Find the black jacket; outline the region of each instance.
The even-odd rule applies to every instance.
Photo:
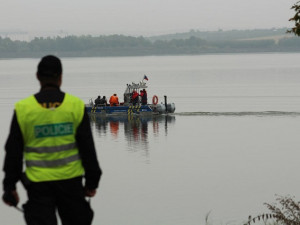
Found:
[[[4,191],[11,191],[16,189],[16,183],[21,179],[23,168],[23,147],[24,147],[22,134],[17,120],[16,113],[14,112],[11,124],[10,131],[5,147],[6,152],[3,170],[5,172],[5,176],[3,182],[3,187]],[[88,114],[85,109],[84,115],[82,121],[77,130],[76,135],[76,140],[83,166],[85,170],[85,187],[89,189],[93,189],[97,188],[99,183],[102,172],[98,162],[89,120]],[[52,104],[57,106],[64,100],[65,93],[60,91],[59,88],[55,88],[45,89],[42,88],[40,92],[35,95],[36,99],[42,106],[47,107],[51,107]]]

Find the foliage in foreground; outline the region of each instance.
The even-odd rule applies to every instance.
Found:
[[[259,215],[255,217],[253,217],[249,216],[247,223],[244,224],[246,225],[250,225],[255,222],[262,221],[263,221],[265,225],[271,219],[278,224],[289,225],[300,225],[300,202],[295,202],[294,197],[288,196],[278,196],[276,199],[277,203],[269,204],[270,203],[265,203],[270,212],[270,213]]]
[[[296,12],[294,16],[295,17],[290,18],[289,21],[294,21],[294,27],[287,31],[289,33],[293,33],[298,36],[300,36],[300,1],[298,1],[298,2],[294,4],[291,8],[292,9]]]

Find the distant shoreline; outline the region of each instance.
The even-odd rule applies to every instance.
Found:
[[[146,38],[141,36],[136,37],[121,35],[114,35],[94,37],[89,35],[85,36],[47,37],[48,38],[38,37],[29,42],[23,41],[14,41],[8,38],[0,38],[0,58],[39,58],[44,55],[49,54],[53,54],[62,57],[119,57],[142,56],[184,55],[190,55],[248,53],[268,53],[277,52],[296,53],[300,52],[300,38],[286,33],[286,28],[281,29],[257,30],[204,32],[192,30],[186,33],[165,35]]]

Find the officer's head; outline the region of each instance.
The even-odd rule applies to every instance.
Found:
[[[60,59],[55,56],[51,55],[49,55],[42,58],[38,65],[37,72],[37,77],[39,81],[40,81],[42,85],[49,84],[55,84],[60,86],[61,85],[62,71],[62,65]]]

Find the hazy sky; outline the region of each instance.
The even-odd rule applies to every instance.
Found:
[[[287,20],[295,13],[290,8],[298,0],[50,0],[0,0],[0,31],[6,30],[39,31],[55,31],[62,30],[72,34],[91,34],[95,35],[106,34],[148,35],[189,31],[190,29],[203,30],[215,30],[220,29],[229,30],[234,29],[275,28],[290,27],[294,24]]]

